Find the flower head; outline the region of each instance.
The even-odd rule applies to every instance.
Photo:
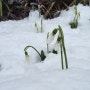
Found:
[[[30,63],[30,58],[27,52],[25,50],[25,61],[26,63]]]
[[[53,49],[53,53],[56,53],[56,55],[59,50],[60,45],[61,37],[58,36],[58,37]]]
[[[57,29],[54,29],[50,35],[49,34],[48,32],[47,39],[47,44],[49,44],[53,41],[55,36],[57,32]]]

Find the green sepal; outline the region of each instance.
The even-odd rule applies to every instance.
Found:
[[[52,32],[53,36],[57,33],[57,29],[54,29]]]
[[[25,51],[25,55],[28,55],[28,52]]]

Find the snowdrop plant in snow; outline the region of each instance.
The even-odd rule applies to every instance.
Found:
[[[61,53],[62,67],[63,70],[64,68],[63,57],[63,53],[64,55],[65,61],[66,69],[68,69],[68,64],[66,51],[64,40],[64,36],[63,31],[60,25],[58,27],[59,32],[59,36],[61,36],[59,39],[60,43]]]
[[[39,26],[35,21],[35,25],[34,25],[36,30],[37,30],[38,33],[40,29],[41,34],[43,31],[43,20],[41,18],[40,24],[40,28]]]
[[[75,4],[74,9],[74,14],[75,14],[74,19],[70,24],[72,29],[73,28],[77,28],[78,24],[78,20],[80,16],[80,12],[78,12],[77,7]]]
[[[30,63],[30,58],[28,52],[25,50],[24,49],[25,53],[25,59],[26,63],[30,64],[28,63]]]
[[[45,61],[44,60],[46,57],[43,50],[42,49],[40,54],[37,49],[32,46],[27,46],[24,48],[24,52],[26,61],[30,60],[29,59],[29,55],[27,51],[28,48],[32,48],[33,49],[37,52],[41,59],[41,61]]]
[[[55,36],[57,32],[57,29],[54,29],[50,35],[48,32],[47,37],[47,51],[49,54],[49,44],[53,41]]]
[[[48,47],[52,41],[53,41],[56,34],[58,31],[58,36],[54,47],[52,52],[56,54],[57,54],[59,49],[60,49],[61,55],[61,61],[62,69],[64,69],[64,63],[63,59],[65,58],[65,61],[66,69],[68,69],[68,64],[66,51],[65,46],[64,40],[64,36],[63,31],[60,25],[59,24],[58,28],[54,29],[50,35],[48,33],[47,36],[47,50],[49,50],[49,47]],[[51,51],[46,51],[49,52]]]
[[[60,53],[61,57],[61,61],[62,69],[64,69],[64,61],[63,61],[65,57],[65,65],[67,70],[68,68],[68,64],[66,51],[65,46],[64,39],[64,35],[61,27],[59,24],[58,28],[54,29],[50,34],[48,32],[47,37],[47,53],[50,53],[52,51],[49,51],[49,47],[51,43],[58,34],[58,36],[56,42],[53,49],[52,53],[57,54],[60,48],[61,55]],[[31,46],[26,46],[24,49],[25,58],[27,62],[30,61],[28,52],[27,51],[28,48],[32,48],[33,49],[37,52],[41,59],[41,61],[44,61],[46,57],[46,55],[45,55],[43,50],[41,50],[41,54],[35,47]]]

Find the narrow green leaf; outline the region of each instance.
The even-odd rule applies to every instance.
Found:
[[[45,61],[44,60],[46,57],[43,50],[41,50],[41,61]]]

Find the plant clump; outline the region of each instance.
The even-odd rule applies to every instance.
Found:
[[[46,57],[43,50],[41,50],[41,54],[35,47],[31,46],[27,46],[24,48],[24,52],[26,61],[28,61],[29,57],[29,53],[28,55],[27,49],[30,48],[34,49],[40,57],[41,58],[41,62],[42,60],[43,62]]]
[[[79,27],[78,26],[78,20],[80,16],[80,12],[78,12],[77,7],[78,6],[74,6],[74,14],[75,14],[74,18],[72,22],[70,22],[70,25],[72,29],[75,28]]]
[[[47,45],[47,53],[51,53],[58,54],[59,49],[60,51],[61,55],[60,53],[61,59],[62,70],[63,68],[64,70],[64,59],[65,61],[65,66],[67,70],[68,68],[68,64],[66,50],[65,46],[64,37],[63,31],[60,25],[59,24],[58,28],[56,28],[49,34],[48,32],[47,37],[47,43],[46,41]],[[28,48],[31,48],[35,50],[39,56],[42,62],[43,61],[44,61],[46,57],[45,52],[44,54],[44,50],[40,50],[42,51],[40,53],[35,47],[31,46],[27,46],[24,48],[24,52],[26,61],[28,61],[30,56],[29,55],[27,51]],[[55,45],[52,51],[49,50],[49,47],[51,43],[58,34],[58,37],[57,37]]]
[[[52,53],[57,54],[58,54],[59,48],[60,50],[61,56],[60,54],[61,58],[61,61],[62,69],[64,69],[64,58],[65,60],[65,65],[67,70],[68,68],[68,64],[66,51],[64,39],[64,36],[63,31],[60,25],[59,24],[58,28],[54,29],[50,35],[48,33],[47,36],[48,34],[47,43],[47,49],[48,51],[47,52],[51,52],[51,51],[49,51],[49,46],[50,44],[54,39],[56,35],[57,34],[58,34],[56,42],[52,51],[52,52]]]
[[[39,27],[38,23],[35,22],[35,25],[34,25],[37,32],[37,33],[40,32],[42,33],[43,31],[43,20],[41,18],[40,25]]]

